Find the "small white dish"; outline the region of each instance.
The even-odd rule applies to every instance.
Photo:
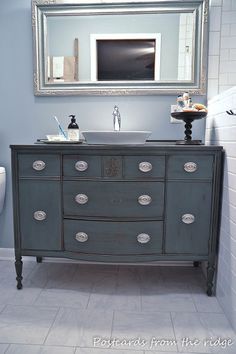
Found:
[[[57,142],[63,141],[67,141],[67,140],[64,136],[60,135],[46,135],[46,136],[49,142],[50,141],[59,141]]]

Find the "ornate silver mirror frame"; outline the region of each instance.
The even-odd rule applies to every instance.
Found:
[[[207,68],[208,36],[208,18],[209,0],[150,0],[146,1],[142,0],[62,0],[32,0],[32,19],[34,54],[34,93],[38,96],[94,95],[141,95],[178,94],[188,90],[191,94],[202,95],[206,94]],[[83,81],[63,82],[59,80],[51,83],[48,79],[48,20],[54,16],[64,16],[67,18],[73,16],[89,16],[114,15],[124,16],[130,14],[156,14],[177,13],[192,13],[194,20],[191,79],[189,80],[159,80],[109,81]]]

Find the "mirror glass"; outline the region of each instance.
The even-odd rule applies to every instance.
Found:
[[[83,2],[73,1],[69,4],[60,0],[45,5],[45,1],[33,1],[33,18],[35,61],[35,95],[98,94],[146,94],[175,93],[185,90],[198,94],[205,94],[205,80],[206,41],[204,37],[206,19],[206,1],[202,0],[192,1],[148,1],[144,2],[136,1],[119,1],[101,2],[97,0]]]

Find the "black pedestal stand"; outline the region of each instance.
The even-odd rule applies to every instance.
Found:
[[[197,119],[200,119],[207,116],[207,112],[172,112],[171,115],[173,117],[176,119],[179,119],[184,121],[185,123],[185,136],[184,140],[182,140],[176,141],[176,144],[187,145],[197,145],[201,144],[201,140],[192,140],[192,122]]]

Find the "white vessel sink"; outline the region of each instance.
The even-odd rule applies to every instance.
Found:
[[[152,131],[84,131],[82,133],[88,144],[144,144],[147,139],[150,135]]]

